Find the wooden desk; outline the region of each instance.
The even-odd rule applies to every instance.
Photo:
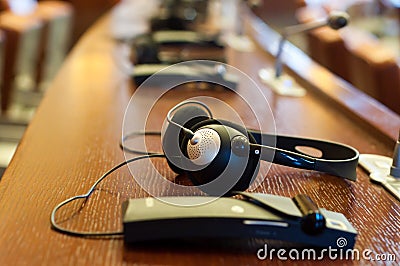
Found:
[[[66,236],[51,230],[49,220],[50,213],[56,204],[74,195],[85,193],[97,178],[113,166],[125,159],[118,146],[125,108],[133,91],[126,76],[119,70],[113,60],[111,52],[115,45],[108,31],[108,17],[93,26],[80,41],[68,58],[43,100],[0,184],[0,261],[2,265],[193,265],[265,265],[266,261],[259,261],[255,253],[266,243],[252,240],[238,243],[228,240],[221,246],[211,242],[207,245],[199,246],[193,243],[178,245],[171,242],[147,246],[125,247],[122,239],[88,239]],[[279,97],[260,84],[274,113],[278,133],[321,138],[345,143],[354,146],[362,153],[374,153],[391,156],[400,125],[400,118],[370,98],[350,87],[307,59],[295,48],[288,45],[288,52],[304,61],[291,60],[287,71],[296,72],[298,78],[309,90],[304,98]],[[356,248],[362,250],[368,248],[374,253],[393,253],[399,261],[400,204],[380,186],[372,184],[362,169],[357,169],[358,181],[352,182],[320,173],[304,171],[274,165],[257,191],[287,196],[306,193],[321,207],[343,213],[359,232]],[[147,194],[135,183],[127,170],[123,169],[102,183],[83,210],[77,215],[63,214],[70,218],[64,225],[78,230],[121,230],[121,202],[129,197],[143,197]],[[258,82],[257,71],[260,67],[272,65],[271,56],[259,48],[251,53],[228,52],[232,64],[238,67]],[[263,34],[264,30],[255,20],[248,20],[249,31]],[[156,115],[150,123],[150,127],[159,127],[164,118]],[[219,96],[234,104],[236,98],[224,92],[219,92]],[[157,159],[155,164],[170,174],[163,159]],[[166,113],[171,102],[160,103],[160,113]],[[353,262],[331,261],[339,265]],[[286,263],[275,258],[276,265]],[[266,46],[270,39],[265,39],[261,46]],[[259,111],[266,106],[253,106]],[[182,99],[193,94],[181,94]]]

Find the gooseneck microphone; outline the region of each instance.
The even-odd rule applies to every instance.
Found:
[[[348,24],[349,19],[349,15],[347,13],[338,11],[332,11],[329,15],[327,19],[321,19],[307,23],[286,27],[282,33],[278,48],[278,51],[276,55],[275,70],[275,77],[278,78],[282,75],[282,60],[281,58],[284,44],[287,38],[292,35],[316,29],[324,26],[328,26],[333,29],[336,30],[340,29],[344,27]]]

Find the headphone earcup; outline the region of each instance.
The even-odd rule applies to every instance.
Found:
[[[182,153],[180,147],[184,137],[184,135],[181,130],[182,129],[173,124],[169,123],[168,124],[163,132],[162,143],[162,147],[167,159],[168,164],[173,171],[178,174],[181,174],[185,171],[179,166],[181,165],[180,158],[182,157]],[[209,119],[208,113],[203,109],[196,106],[188,106],[190,105],[179,108],[172,117],[171,120],[176,123],[186,128],[190,128],[194,125],[201,122]]]
[[[232,153],[231,142],[232,137],[240,135],[248,138],[251,143],[256,143],[254,137],[244,128],[238,125],[228,121],[211,119],[207,119],[199,122],[191,127],[190,129],[194,132],[205,128],[214,130],[220,135],[220,149],[214,160],[209,165],[202,169],[197,171],[184,171],[195,185],[202,186],[202,190],[208,194],[214,194],[221,195],[221,192],[225,194],[231,191],[243,191],[247,189],[258,173],[259,165],[259,156],[256,155],[240,157]],[[180,149],[187,157],[187,148],[189,141],[188,137],[184,137]],[[217,179],[221,179],[221,181],[209,186],[205,185]],[[224,191],[228,186],[230,191]]]

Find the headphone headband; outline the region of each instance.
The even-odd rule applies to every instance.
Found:
[[[299,168],[319,171],[356,181],[356,169],[358,162],[359,153],[357,150],[350,146],[339,143],[322,140],[295,137],[278,135],[264,134],[260,132],[252,130],[248,130],[249,134],[251,134],[259,145],[264,146],[268,146],[269,144],[276,147],[275,154],[272,162],[278,164]],[[322,157],[312,157],[300,151],[297,147],[304,147],[316,149],[322,152]],[[308,163],[304,163],[306,159]]]

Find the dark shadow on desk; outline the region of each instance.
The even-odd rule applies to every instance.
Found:
[[[305,258],[308,254],[308,250],[312,248],[291,243],[273,240],[259,239],[234,239],[229,238],[225,239],[181,240],[162,241],[124,246],[123,257],[124,261],[129,263],[145,265],[204,265],[204,261],[205,256],[211,261],[218,261],[218,265],[267,265],[271,263],[275,265],[282,265],[287,260],[279,259],[277,254],[278,250],[286,250],[280,256],[283,254],[289,259],[289,254],[301,256],[304,250]],[[327,254],[323,258],[318,259],[319,254],[324,254],[323,248],[313,248],[317,254],[315,259],[305,260],[298,259],[304,264],[321,265],[326,265],[329,258]],[[172,263],[166,263],[165,258],[166,253],[169,258],[168,261],[175,261]],[[346,260],[346,265],[351,265],[355,264],[350,260]],[[266,258],[258,258],[258,252],[261,257],[267,252]],[[175,260],[169,259],[175,257]],[[298,252],[290,252],[294,250]]]

